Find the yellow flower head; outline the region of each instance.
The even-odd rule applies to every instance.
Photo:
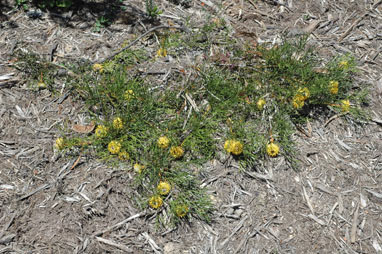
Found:
[[[93,67],[93,71],[97,71],[101,73],[104,71],[104,68],[102,64],[94,64]]]
[[[133,167],[135,172],[140,174],[145,167],[145,166],[138,163],[135,163]]]
[[[235,155],[240,155],[243,151],[243,144],[239,141],[232,139],[234,140],[227,140],[224,145],[224,148],[226,151]]]
[[[310,92],[308,88],[306,87],[302,88],[299,88],[297,92],[297,94],[302,96],[303,100],[307,100],[310,96]]]
[[[236,155],[240,155],[243,151],[243,144],[239,141],[234,140],[231,144],[230,150],[232,154]]]
[[[348,112],[350,108],[350,101],[348,100],[342,100],[341,103],[341,107],[343,112]]]
[[[304,100],[305,100],[303,95],[299,94],[297,94],[293,99],[292,104],[294,108],[299,109],[303,107],[304,105]]]
[[[106,126],[102,125],[98,125],[95,131],[95,133],[96,137],[97,137],[101,138],[106,136],[108,132],[108,130]]]
[[[338,89],[339,83],[338,81],[330,81],[329,84],[330,93],[334,95],[338,93]]]
[[[112,141],[108,144],[108,149],[111,154],[118,154],[121,148],[121,143],[117,141],[114,140]]]
[[[186,216],[189,210],[189,209],[187,205],[177,205],[175,208],[175,213],[178,217],[182,218]]]
[[[263,109],[265,104],[266,104],[266,101],[263,99],[259,99],[257,102],[257,107],[260,111],[261,110]]]
[[[157,54],[158,57],[166,57],[167,55],[167,50],[166,49],[161,47],[162,48],[158,49]]]
[[[231,144],[235,141],[230,139],[228,140],[226,140],[224,145],[224,149],[229,153],[231,153]]]
[[[163,202],[162,198],[159,196],[154,196],[150,198],[149,203],[149,204],[152,208],[157,209],[162,206]]]
[[[116,129],[122,129],[123,127],[123,122],[121,118],[118,117],[114,119],[113,122],[113,127]]]
[[[182,157],[184,153],[184,151],[182,147],[180,146],[172,146],[170,150],[170,154],[175,158],[177,159]]]
[[[54,147],[59,150],[62,150],[65,146],[64,139],[61,137],[56,139]]]
[[[339,65],[341,67],[344,69],[348,69],[349,68],[349,64],[348,61],[344,60],[340,62]]]
[[[120,153],[119,151],[118,158],[123,161],[128,160],[129,160],[130,156],[128,155],[130,154],[125,151],[121,151]]]
[[[46,83],[42,82],[44,81],[40,81],[37,83],[37,87],[40,88],[46,88],[47,87]]]
[[[271,143],[266,146],[266,150],[268,155],[272,157],[276,157],[278,155],[279,151],[279,147],[278,145],[273,143],[272,141]]]
[[[129,101],[130,100],[135,96],[133,95],[135,95],[133,90],[130,89],[128,90],[124,93],[124,99]]]
[[[157,189],[160,195],[166,195],[170,192],[171,188],[171,186],[168,182],[162,181],[158,184]]]
[[[157,143],[159,147],[165,149],[169,146],[170,142],[170,141],[166,136],[162,136],[158,138]]]

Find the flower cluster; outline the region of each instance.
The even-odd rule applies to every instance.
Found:
[[[149,201],[149,206],[155,209],[157,209],[163,205],[163,200],[161,196],[165,196],[165,195],[169,194],[170,190],[171,190],[171,186],[168,182],[164,181],[161,181],[157,186],[157,190],[159,194],[160,195],[155,195],[150,198]]]
[[[341,107],[343,112],[348,112],[350,108],[350,101],[348,100],[342,100],[341,103]]]
[[[235,155],[240,155],[243,151],[243,144],[239,141],[233,139],[229,139],[228,141],[227,139],[224,145],[224,149],[229,153],[231,153]]]
[[[133,90],[130,89],[128,90],[124,93],[124,99],[128,101],[132,99],[134,96],[135,95]]]
[[[276,157],[278,154],[280,149],[278,145],[273,143],[272,141],[271,143],[267,144],[266,149],[268,155],[272,157]]]
[[[184,155],[184,151],[182,147],[180,146],[172,146],[170,149],[170,153],[175,159],[179,159],[180,158]]]
[[[162,48],[158,49],[157,53],[157,57],[166,57],[167,55],[167,50],[166,49],[161,47]]]
[[[149,199],[149,204],[152,208],[157,209],[162,206],[163,202],[162,198],[158,195],[154,196]]]
[[[118,158],[123,161],[129,160],[130,156],[129,153],[128,153],[125,151],[121,151],[120,153],[119,151]]]
[[[170,140],[165,136],[161,136],[160,138],[159,136],[157,143],[160,148],[164,149],[168,148],[169,144],[170,144]]]
[[[262,110],[263,109],[265,104],[266,104],[266,101],[263,99],[259,99],[257,102],[257,106],[258,110]]]
[[[302,88],[299,88],[296,95],[294,97],[292,101],[292,104],[294,108],[299,109],[303,107],[305,103],[305,102],[310,96],[310,92],[308,88],[306,87]]]
[[[344,69],[345,69],[345,70],[349,68],[349,64],[348,61],[344,60],[340,62],[339,61],[339,66]]]
[[[108,133],[108,130],[106,126],[102,125],[98,125],[95,131],[95,133],[96,137],[101,138],[105,137]]]
[[[113,127],[116,129],[122,129],[123,127],[123,122],[121,118],[119,117],[118,117],[114,119],[113,122]]]
[[[62,150],[65,146],[64,139],[61,137],[56,139],[54,147],[59,150]]]
[[[180,218],[182,218],[186,216],[189,210],[189,207],[187,205],[183,204],[181,205],[177,205],[175,208],[175,214]]]
[[[329,87],[330,93],[334,95],[338,93],[339,82],[337,81],[330,81],[329,83]]]
[[[101,64],[95,63],[97,64],[94,64],[92,68],[93,68],[93,71],[102,73],[104,70],[104,68],[102,64]]]
[[[111,141],[108,145],[108,151],[112,154],[118,154],[120,151],[121,147],[121,143],[115,140]]]
[[[171,188],[171,186],[168,182],[164,181],[162,181],[158,184],[157,189],[160,195],[166,195],[170,192]]]

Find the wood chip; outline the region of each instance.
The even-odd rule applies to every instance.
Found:
[[[311,212],[314,216],[314,210],[308,195],[304,186],[303,187],[303,194],[307,203],[308,206],[311,211]]]
[[[355,243],[356,239],[356,231],[358,223],[359,209],[359,204],[357,204],[357,207],[355,212],[354,213],[352,224],[351,233],[350,237],[351,243]]]
[[[374,196],[378,198],[382,199],[382,194],[371,190],[366,189],[366,191],[370,193]]]

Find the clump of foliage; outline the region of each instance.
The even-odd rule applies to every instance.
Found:
[[[154,2],[154,0],[145,0],[146,2],[146,13],[150,19],[157,19],[158,17],[162,12]]]
[[[192,168],[202,165],[222,152],[238,160],[243,168],[254,168],[259,162],[284,156],[293,168],[299,167],[295,160],[296,147],[291,139],[296,130],[295,126],[314,116],[312,112],[327,112],[358,117],[361,111],[361,91],[352,89],[352,75],[356,69],[354,59],[348,55],[334,58],[323,67],[313,50],[306,47],[307,37],[293,41],[285,41],[279,45],[264,45],[244,47],[231,43],[205,59],[205,63],[185,72],[193,73],[192,78],[186,78],[180,74],[177,78],[186,82],[183,86],[175,85],[170,89],[158,89],[141,76],[126,71],[129,66],[151,59],[144,51],[127,50],[105,64],[95,64],[74,81],[74,88],[88,106],[89,112],[96,124],[95,132],[79,137],[60,137],[56,142],[56,148],[60,150],[79,148],[115,165],[121,165],[135,173],[135,186],[140,195],[137,201],[141,207],[156,210],[165,217],[160,221],[167,222],[167,218],[175,223],[193,216],[208,221],[213,207],[209,197],[200,185],[201,176]],[[208,40],[191,39],[181,42],[181,35],[168,35],[152,61],[177,51],[177,47],[187,48],[189,42],[209,52],[214,48]]]

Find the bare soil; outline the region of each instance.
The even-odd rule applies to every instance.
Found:
[[[160,20],[161,24],[173,23],[181,24],[188,16],[196,29],[208,15],[223,17],[234,30],[232,36],[248,43],[279,42],[282,34],[292,37],[304,33],[310,33],[309,42],[324,58],[349,52],[356,57],[360,69],[354,86],[372,85],[369,109],[374,120],[364,125],[356,124],[346,117],[335,117],[331,119],[319,119],[307,125],[292,138],[298,143],[300,164],[299,173],[289,168],[282,157],[264,163],[264,167],[248,173],[239,171],[235,160],[224,164],[214,159],[203,168],[204,181],[217,207],[210,224],[193,219],[173,229],[165,231],[157,228],[153,212],[138,210],[133,200],[134,191],[130,186],[133,176],[125,171],[110,168],[85,156],[62,156],[55,154],[52,148],[55,139],[63,133],[60,127],[89,120],[82,110],[82,105],[66,94],[64,84],[56,84],[63,89],[61,94],[52,94],[46,90],[35,91],[26,86],[27,78],[14,67],[13,52],[22,49],[51,59],[56,63],[69,59],[98,61],[119,49],[124,41],[130,40],[155,25],[145,21],[145,1],[125,1],[126,11],[116,14],[113,24],[97,33],[93,32],[95,19],[102,14],[102,6],[70,13],[45,13],[38,19],[29,18],[26,12],[15,9],[12,1],[2,1],[0,5],[0,77],[10,74],[0,82],[0,253],[244,253],[382,253],[382,75],[382,1],[359,1],[265,0],[193,1],[188,9],[163,0],[156,2],[164,12]],[[133,47],[146,47],[154,52],[143,39]]]

